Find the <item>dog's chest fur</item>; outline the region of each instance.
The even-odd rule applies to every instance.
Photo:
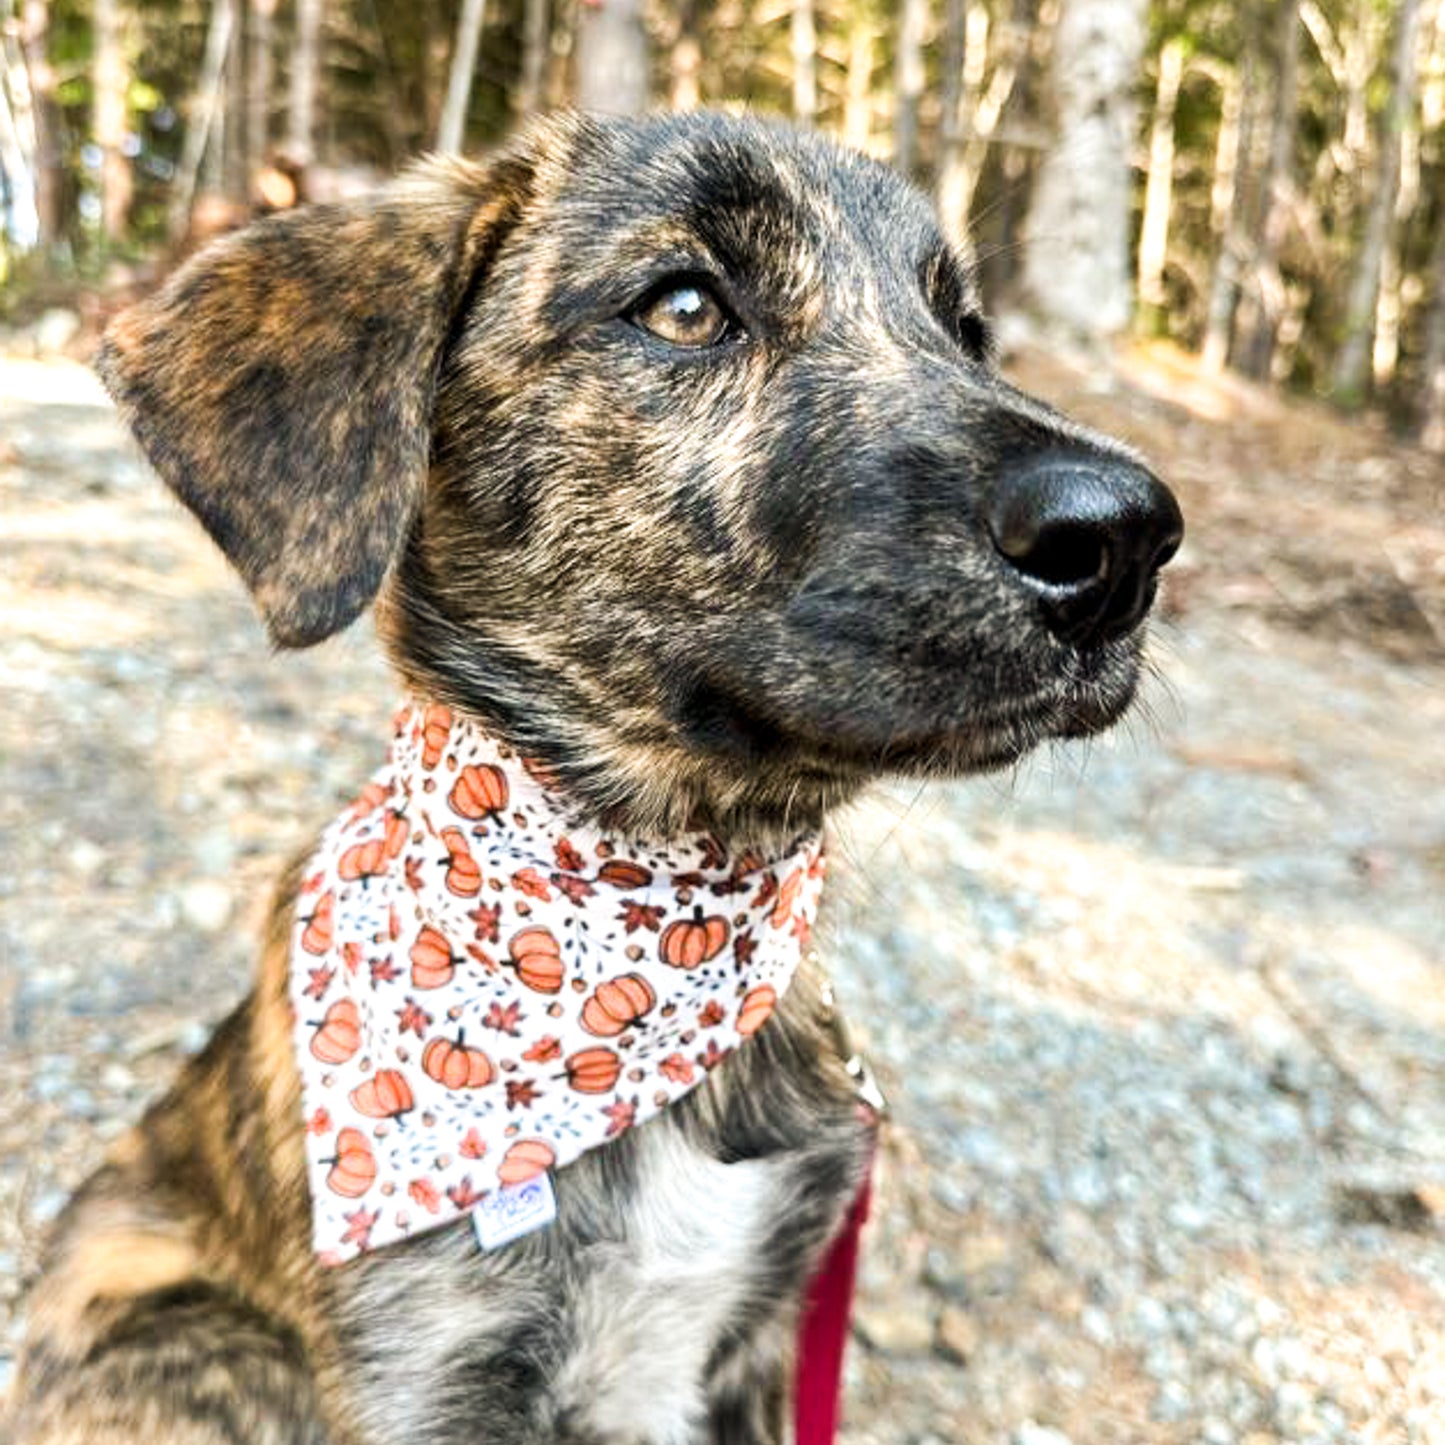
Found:
[[[366,1438],[562,1445],[691,1445],[729,1417],[782,1409],[784,1373],[797,1327],[796,1300],[861,1173],[868,1139],[835,1058],[782,1074],[750,1049],[719,1077],[651,1124],[578,1161],[557,1176],[558,1217],[550,1226],[494,1254],[480,1252],[468,1225],[447,1228],[353,1263],[336,1279],[337,1335],[347,1392]],[[774,1042],[790,1053],[800,1037],[782,1029]],[[778,1389],[760,1391],[758,1380],[776,1377]]]

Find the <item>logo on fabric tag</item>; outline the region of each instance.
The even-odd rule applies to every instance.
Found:
[[[500,1187],[473,1209],[472,1217],[478,1242],[484,1250],[491,1251],[550,1224],[556,1218],[556,1203],[550,1175],[543,1173],[522,1183]]]

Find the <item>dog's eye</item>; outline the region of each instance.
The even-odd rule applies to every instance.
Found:
[[[704,348],[717,344],[729,334],[732,318],[706,285],[698,280],[668,287],[654,295],[634,313],[633,320],[646,331],[675,346],[693,348]]]
[[[959,316],[955,323],[955,331],[959,342],[968,354],[978,360],[988,360],[993,353],[993,334],[988,322],[976,314],[966,313]]]

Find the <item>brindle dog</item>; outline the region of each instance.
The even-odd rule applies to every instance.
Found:
[[[920,196],[882,166],[816,138],[756,123],[696,116],[628,122],[549,120],[486,165],[432,161],[365,204],[313,209],[263,222],[203,255],[110,330],[100,368],[156,466],[242,573],[279,646],[308,646],[347,625],[374,599],[387,651],[407,686],[473,716],[554,770],[599,819],[653,834],[703,824],[737,841],[772,838],[815,823],[881,773],[951,776],[1009,764],[1042,739],[1095,733],[1126,710],[1140,669],[1140,624],[1182,526],[1173,498],[1133,457],[1000,380],[971,280]],[[38,1290],[8,1439],[19,1442],[584,1445],[767,1444],[781,1440],[800,1292],[859,1183],[868,1143],[817,978],[805,970],[762,1035],[671,1111],[562,1171],[556,1224],[487,1256],[462,1223],[325,1270],[310,1251],[301,1116],[284,976],[296,871],[281,886],[255,991],[83,1189],[60,1222]]]

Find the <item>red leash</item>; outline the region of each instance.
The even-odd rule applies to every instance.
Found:
[[[852,1205],[842,1231],[832,1243],[820,1269],[811,1284],[799,1333],[799,1357],[795,1401],[795,1445],[835,1445],[841,1409],[841,1387],[862,1227],[867,1218],[871,1199],[872,1158],[861,1188]]]

